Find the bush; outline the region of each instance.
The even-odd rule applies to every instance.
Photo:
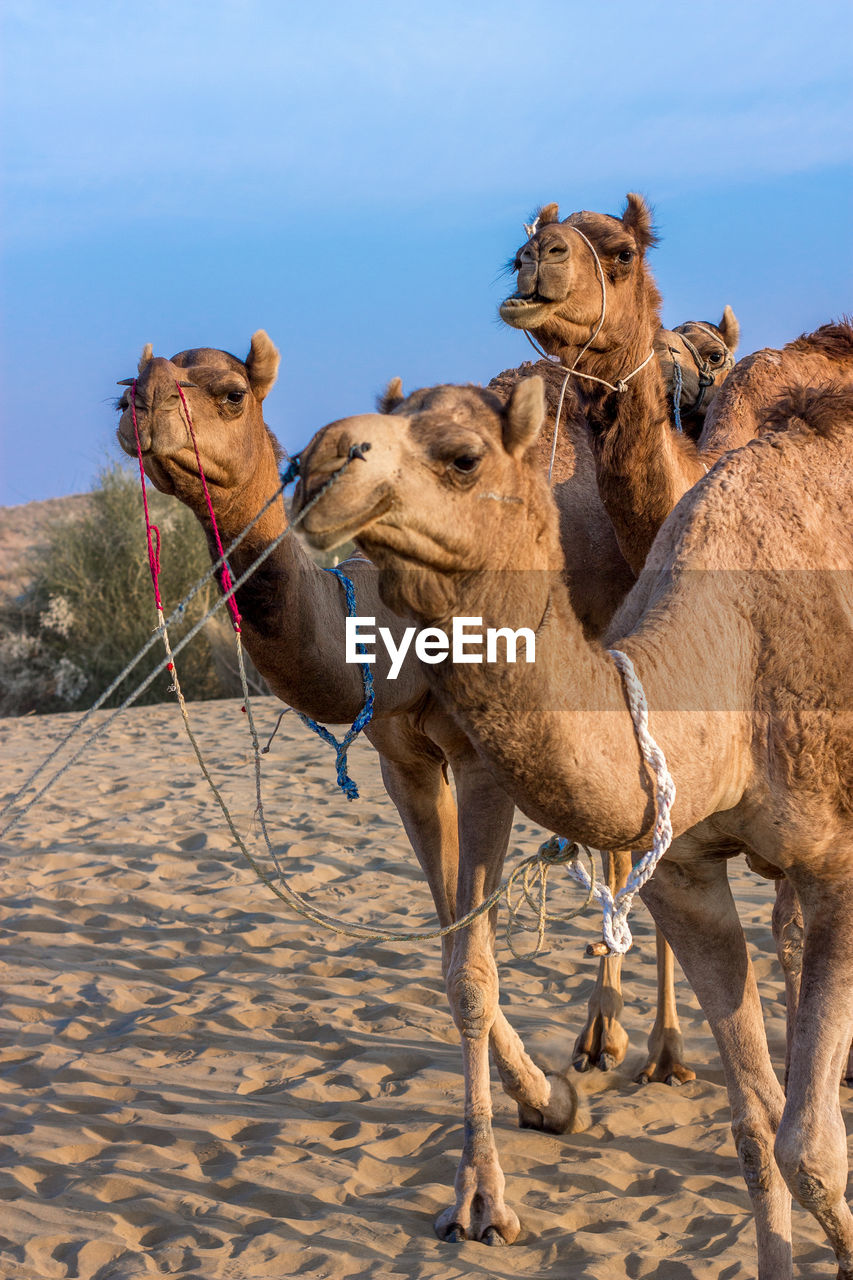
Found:
[[[0,639],[4,654],[0,676],[0,715],[75,710],[89,706],[147,641],[156,625],[156,609],[149,570],[138,475],[116,463],[103,470],[86,514],[54,525],[45,544],[33,553],[30,584],[19,598],[0,607]],[[211,565],[204,536],[192,513],[175,500],[150,490],[151,517],[161,530],[162,546],[160,586],[166,615]],[[187,698],[202,699],[230,694],[217,675],[209,637],[202,630],[176,659],[182,687]],[[192,600],[181,623],[169,627],[173,645],[209,608],[219,590],[212,580]],[[155,645],[105,706],[116,706],[163,658],[163,644]],[[167,698],[170,675],[164,671],[138,701],[152,703]]]

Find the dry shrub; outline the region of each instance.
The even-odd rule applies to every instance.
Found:
[[[0,715],[76,710],[89,706],[150,637],[157,620],[148,562],[138,476],[116,463],[103,470],[85,515],[57,523],[31,557],[29,585],[17,599],[0,605],[0,643],[4,652],[0,670]],[[211,565],[204,537],[193,515],[184,506],[156,492],[150,493],[151,516],[161,530],[162,544],[160,587],[166,615]],[[208,699],[239,692],[239,682],[227,678],[226,640],[223,628],[210,623],[177,658],[182,687],[188,699]],[[191,601],[181,622],[169,627],[173,645],[209,608],[219,590],[211,580]],[[106,705],[117,705],[163,658],[162,644],[155,645]],[[168,672],[159,675],[138,701],[151,703],[170,698]],[[215,662],[211,642],[218,648]]]

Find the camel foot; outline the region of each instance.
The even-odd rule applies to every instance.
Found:
[[[517,1101],[519,1123],[519,1127],[557,1134],[561,1134],[576,1130],[579,1106],[577,1092],[565,1076],[546,1071],[546,1077],[552,1086],[549,1101],[544,1111]]]
[[[439,1239],[446,1243],[457,1244],[469,1241],[482,1243],[491,1248],[511,1244],[517,1237],[520,1231],[520,1223],[514,1212],[501,1204],[501,1225],[482,1220],[487,1216],[486,1209],[481,1197],[475,1196],[473,1201],[462,1205],[458,1203],[441,1213],[433,1226]],[[467,1221],[467,1227],[457,1219],[463,1215]]]
[[[695,1072],[683,1063],[683,1047],[680,1033],[667,1033],[657,1040],[650,1038],[649,1059],[636,1078],[638,1083],[645,1085],[654,1082],[661,1082],[676,1088],[696,1078]]]
[[[582,1073],[595,1067],[604,1072],[612,1071],[624,1060],[628,1047],[628,1036],[616,1018],[597,1015],[586,1026],[576,1042],[573,1053],[572,1064],[575,1070]]]

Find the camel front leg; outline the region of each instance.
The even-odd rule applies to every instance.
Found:
[[[574,1046],[572,1064],[577,1071],[584,1072],[594,1066],[603,1071],[610,1071],[624,1060],[628,1046],[628,1036],[619,1020],[623,1007],[623,999],[621,987],[622,955],[606,955],[600,958],[597,980],[588,1004],[587,1021]],[[631,853],[627,851],[603,852],[605,878],[612,892],[624,887],[632,865]]]
[[[577,1095],[564,1078],[545,1074],[532,1060],[498,1008],[498,977],[494,954],[495,908],[455,935],[446,982],[449,1002],[461,1038],[465,1089],[463,1150],[455,1181],[455,1202],[438,1217],[436,1231],[440,1238],[452,1242],[474,1239],[489,1244],[513,1243],[521,1229],[517,1216],[504,1200],[505,1182],[493,1136],[489,1049],[489,1040],[504,1088],[517,1101],[523,1122],[562,1133],[576,1121]],[[472,753],[453,762],[459,807],[460,859],[457,918],[476,908],[499,885],[514,812],[514,805]]]
[[[644,1084],[654,1081],[662,1081],[671,1086],[677,1086],[696,1078],[695,1072],[684,1063],[683,1040],[677,1010],[675,994],[674,955],[660,929],[656,928],[657,982],[657,1008],[656,1019],[648,1040],[648,1059],[638,1076],[639,1082]]]
[[[776,1159],[789,1187],[799,1204],[810,1211],[822,1226],[837,1256],[839,1280],[853,1280],[853,1218],[845,1197],[848,1169],[846,1133],[839,1100],[838,1081],[849,1052],[853,1015],[853,881],[824,883],[803,879],[796,884],[805,922],[801,988],[791,1047],[787,1099],[775,1144]]]
[[[684,855],[683,865],[665,858],[640,894],[669,942],[699,1000],[717,1042],[723,1064],[732,1111],[732,1129],[742,1171],[753,1205],[758,1249],[758,1280],[792,1280],[791,1221],[790,1194],[774,1157],[774,1143],[784,1104],[783,1092],[771,1066],[755,977],[728,882],[724,858],[696,852],[688,863],[689,850],[674,843],[673,856]]]

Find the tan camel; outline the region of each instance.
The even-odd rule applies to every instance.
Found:
[[[274,382],[280,357],[267,336],[259,330],[245,362],[214,348],[190,349],[167,361],[144,350],[136,386],[136,408],[147,474],[162,491],[174,494],[196,513],[216,554],[196,462],[176,385],[180,380],[189,404],[218,523],[226,544],[248,523],[276,488],[280,450],[263,420],[262,402]],[[379,752],[383,779],[426,875],[442,926],[455,917],[459,841],[464,847],[466,864],[504,859],[514,808],[487,773],[453,721],[435,705],[418,664],[407,662],[396,682],[387,680],[388,662],[382,654],[375,670],[376,710],[367,734]],[[275,693],[302,712],[326,723],[351,723],[363,700],[360,672],[343,661],[344,602],[339,582],[316,567],[296,540],[286,538],[238,595],[247,650]],[[596,493],[594,468],[582,424],[566,410],[555,470],[557,500],[565,511],[566,538],[589,545],[571,575],[571,595],[591,634],[599,633],[633,581]],[[533,1064],[502,1014],[491,1030],[492,1051],[503,1086],[518,1104],[520,1124],[560,1132],[576,1123],[576,1097],[563,1077],[546,1076]],[[616,959],[606,960],[575,1055],[575,1064],[611,1066],[623,1057],[628,1040],[617,1019],[622,1006]],[[665,949],[661,956],[659,1008],[643,1076],[672,1082],[694,1076],[683,1063],[670,960]],[[376,570],[361,560],[347,565],[361,611],[399,635],[400,623],[378,600]],[[230,559],[236,577],[286,527],[283,505],[269,511]],[[477,1237],[493,1241],[513,1238],[518,1225],[507,1217],[493,1233],[490,1221],[465,1227]],[[132,455],[135,443],[128,392],[120,400],[119,442]],[[469,800],[491,812],[492,822],[471,827],[463,816]],[[452,1209],[438,1229],[447,1238],[464,1238]],[[463,811],[459,824],[446,771],[449,762]],[[457,1183],[464,1183],[469,1155],[465,1151]],[[556,403],[560,382],[548,370]],[[516,375],[502,375],[507,396]],[[443,958],[448,961],[450,943],[445,939]]]
[[[575,214],[560,224],[556,204],[543,209],[537,228],[515,259],[519,290],[503,305],[501,314],[509,324],[530,330],[545,350],[558,357],[562,365],[593,373],[605,382],[576,378],[579,410],[589,420],[601,499],[619,535],[620,546],[635,572],[639,572],[658,529],[679,498],[724,452],[753,438],[770,407],[787,388],[818,386],[833,378],[853,379],[853,325],[826,325],[778,350],[763,349],[739,362],[722,395],[715,396],[694,449],[688,439],[674,437],[665,416],[670,393],[652,363],[633,377],[622,393],[611,389],[636,364],[651,339],[657,349],[670,344],[656,334],[659,298],[645,263],[645,247],[653,241],[650,210],[639,197],[629,195],[623,221],[591,214]],[[789,1026],[788,1054],[799,987],[802,918],[790,886],[779,880],[773,924],[786,985]],[[700,358],[719,367],[729,362],[707,348],[711,329],[690,321],[675,331],[705,343]],[[731,354],[736,346],[740,329],[727,307],[717,331]],[[684,359],[671,349],[672,364],[659,353],[658,363],[671,383],[675,366]],[[846,1084],[853,1084],[853,1047],[843,1073]],[[594,332],[593,350],[585,356],[583,346]],[[625,341],[636,325],[633,348]],[[695,426],[685,434],[696,438]]]
[[[733,1111],[733,1133],[756,1218],[759,1280],[791,1280],[790,1195],[816,1216],[835,1251],[842,1280],[853,1279],[853,1218],[844,1198],[848,1158],[836,1084],[853,1029],[853,541],[849,515],[853,494],[853,390],[801,392],[784,425],[723,458],[673,513],[650,556],[648,570],[617,614],[607,642],[628,654],[646,691],[654,733],[679,789],[672,815],[676,839],[642,895],[673,947],[718,1040]],[[542,386],[533,378],[519,385],[507,406],[477,388],[442,387],[415,393],[389,414],[347,418],[321,431],[303,455],[302,503],[336,470],[353,442],[370,446],[364,466],[346,471],[311,511],[303,527],[317,546],[330,547],[353,535],[380,567],[382,597],[399,613],[445,629],[453,616],[480,617],[485,628],[529,628],[535,635],[535,661],[509,663],[500,646],[496,663],[440,663],[427,669],[430,683],[527,814],[550,829],[595,847],[649,848],[654,815],[653,788],[639,752],[619,672],[605,650],[586,639],[562,581],[557,511],[530,446],[542,421]],[[787,1100],[771,1067],[755,980],[726,875],[726,859],[744,849],[789,878],[802,904],[807,928]],[[485,1042],[497,1000],[485,976],[486,929],[475,925],[456,939],[447,981],[472,1047],[466,1066],[478,1072],[465,1122],[488,1145],[489,1115]],[[484,866],[458,905],[468,909],[495,885],[501,869]],[[495,1194],[487,1161],[469,1190],[471,1210]]]
[[[176,385],[180,380],[188,402],[217,521],[225,546],[247,525],[277,488],[281,451],[263,419],[263,401],[275,379],[280,356],[264,331],[257,331],[245,362],[223,351],[207,348],[186,350],[168,361],[143,351],[136,384],[136,409],[145,471],[157,488],[178,498],[193,510],[208,535],[212,557],[217,555],[194,454]],[[461,847],[464,868],[504,861],[515,807],[450,716],[436,704],[418,662],[406,661],[397,679],[388,680],[389,662],[383,650],[374,665],[375,712],[365,732],[379,753],[382,777],[427,879],[442,927],[456,919],[458,898],[468,891],[458,882]],[[328,724],[352,723],[364,700],[359,667],[345,662],[345,603],[340,581],[317,567],[296,538],[287,537],[237,593],[246,649],[275,694],[303,713]],[[504,1089],[518,1104],[520,1125],[560,1133],[577,1126],[577,1094],[565,1076],[543,1072],[530,1058],[507,1019],[501,1013],[490,1026],[490,1047]],[[473,1238],[495,1245],[514,1239],[520,1229],[515,1213],[477,1215],[462,1228],[454,1206],[440,1216],[436,1230],[451,1241]],[[403,626],[379,599],[376,567],[356,558],[344,568],[354,585],[358,610],[399,637]],[[283,503],[273,505],[229,559],[236,579],[287,525]],[[130,455],[136,452],[129,392],[120,401],[119,443]],[[465,1148],[457,1176],[458,1188],[470,1183],[471,1150]],[[453,943],[445,938],[441,955],[445,972]],[[503,1176],[495,1154],[494,1178],[502,1188]],[[455,780],[458,809],[448,777],[448,766]],[[602,529],[610,524],[598,503]],[[612,557],[621,560],[611,532]],[[584,602],[584,586],[578,582],[576,596]]]
[[[604,480],[596,430],[588,435],[587,424],[616,433],[628,397],[657,423],[667,453],[692,456],[707,411],[733,365],[741,329],[731,308],[726,305],[719,325],[690,321],[669,332],[660,326],[660,297],[644,255],[655,239],[650,210],[640,197],[629,195],[622,220],[598,214],[573,214],[562,231],[557,204],[548,205],[535,216],[529,241],[515,257],[519,289],[501,308],[501,316],[511,325],[529,330],[547,353],[560,359],[558,370],[549,369],[545,361],[525,371],[545,374],[550,415],[567,370],[582,356],[581,369],[616,382],[653,351],[656,355],[630,383],[629,395],[609,395],[596,416],[589,412],[590,391],[603,389],[578,377],[569,380],[563,418],[593,446],[600,496],[616,531],[621,551],[635,574],[643,566],[648,536],[646,509],[629,507],[630,496],[619,493],[619,476],[613,478],[613,495]],[[584,1027],[575,1046],[573,1061],[579,1071],[593,1064],[605,1070],[623,1061],[629,1040],[619,1020],[623,1005],[621,982],[622,956],[603,956]],[[680,1083],[695,1077],[684,1061],[683,1043],[676,1013],[672,956],[665,942],[657,936],[659,986],[656,1018],[648,1043],[648,1058],[637,1078]],[[584,530],[588,511],[598,509],[588,490],[589,476],[567,472],[559,499],[562,538],[569,573],[584,575],[586,565],[576,565],[577,558],[604,566],[607,562]],[[607,582],[599,582],[593,598],[604,605],[593,626],[584,614],[588,635],[600,634],[631,583],[611,557]],[[579,292],[589,307],[596,306],[594,321],[585,329],[551,297],[570,302]],[[610,884],[621,886],[630,868],[630,855],[623,851],[608,856],[607,875]],[[680,381],[681,435],[672,430],[675,374]],[[505,396],[522,371],[512,371],[489,385]],[[657,458],[647,485],[659,483]],[[643,350],[628,365],[626,352]],[[547,432],[539,447],[547,453]],[[656,510],[664,503],[655,493]],[[605,374],[602,361],[612,357]],[[597,262],[591,244],[601,251]],[[578,261],[575,244],[585,256]]]
[[[541,209],[532,235],[514,258],[518,290],[500,306],[505,323],[530,332],[545,351],[568,369],[577,361],[576,384],[582,412],[589,422],[602,500],[616,530],[621,549],[635,573],[639,574],[658,529],[679,499],[724,453],[754,437],[763,412],[791,385],[820,385],[833,377],[853,378],[853,359],[848,326],[828,326],[777,351],[761,350],[743,360],[710,405],[698,443],[670,431],[669,393],[662,374],[672,375],[671,367],[642,362],[654,346],[659,325],[660,297],[646,261],[646,251],[655,241],[650,209],[641,197],[629,193],[622,218],[580,211],[561,221],[556,203]],[[736,346],[739,329],[725,313],[718,329],[729,352]],[[677,329],[683,335],[697,335],[696,321]],[[624,381],[624,392],[611,389]],[[602,276],[607,296],[603,307]]]

